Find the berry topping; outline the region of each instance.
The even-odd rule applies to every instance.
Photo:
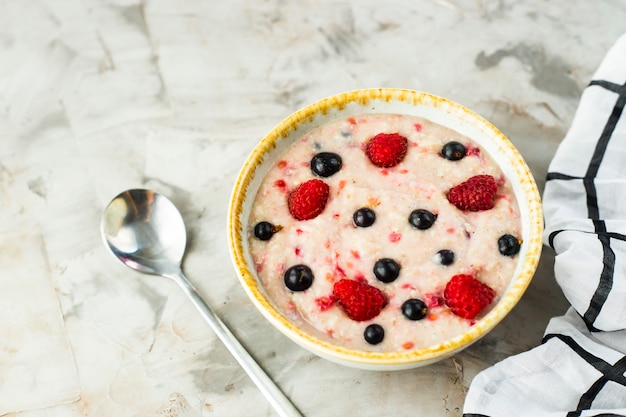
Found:
[[[445,287],[444,294],[444,299],[446,304],[455,315],[468,319],[473,319],[486,307],[492,302],[495,297],[495,291],[487,285],[479,281],[470,275],[463,274],[459,274],[452,277]]]
[[[365,321],[374,318],[379,314],[386,302],[384,295],[379,289],[364,282],[348,279],[341,279],[334,284],[333,289],[333,293],[336,297],[348,316],[355,321]]]
[[[425,302],[421,300],[417,299],[408,299],[402,304],[401,309],[404,316],[410,320],[416,321],[422,319],[426,316],[428,312],[428,308]]]
[[[421,230],[425,230],[430,228],[433,225],[437,218],[437,215],[427,210],[423,209],[418,209],[413,211],[412,211],[409,217],[409,223],[414,227]]]
[[[450,250],[445,249],[438,251],[435,255],[435,261],[440,264],[446,266],[448,266],[452,264],[455,260],[455,253]]]
[[[282,226],[276,226],[266,221],[261,221],[255,225],[254,230],[254,234],[257,239],[264,241],[271,239],[274,234],[282,230]]]
[[[295,292],[307,290],[311,286],[313,282],[314,276],[310,268],[305,265],[300,264],[291,267],[286,270],[284,274],[284,282],[288,289]]]
[[[320,152],[314,156],[311,160],[310,165],[312,172],[316,175],[322,177],[327,177],[331,176],[336,173],[341,169],[342,165],[342,159],[338,154],[329,152]]]
[[[395,260],[388,258],[384,258],[377,260],[373,268],[374,274],[378,280],[385,283],[389,283],[394,281],[398,278],[400,271],[401,267]]]
[[[309,220],[318,216],[324,209],[328,200],[329,194],[329,186],[321,180],[317,179],[311,179],[301,184],[289,194],[287,203],[289,211],[294,218],[298,220]]]
[[[493,176],[489,175],[477,175],[470,178],[464,182],[453,187],[448,192],[447,199],[459,209],[465,211],[477,211],[488,210],[494,207],[494,199],[498,186]]]
[[[374,165],[383,168],[390,168],[395,166],[402,161],[406,154],[408,146],[408,140],[403,136],[397,133],[379,133],[379,134],[370,139],[366,145],[365,151],[368,157]]]
[[[513,256],[517,254],[520,250],[522,242],[522,240],[514,236],[509,234],[505,234],[498,239],[498,247],[499,251],[502,255],[509,256]]]
[[[354,224],[359,227],[367,227],[372,226],[376,219],[376,215],[374,211],[368,208],[360,208],[354,212],[353,217]]]
[[[331,294],[332,295],[319,297],[315,299],[315,302],[318,307],[320,311],[325,311],[327,310],[335,304],[336,298],[335,296]]]
[[[441,156],[448,160],[455,161],[459,160],[465,157],[467,152],[466,147],[462,144],[456,141],[450,141],[444,145],[441,152]]]
[[[364,332],[364,339],[370,344],[375,345],[380,343],[383,341],[385,332],[383,327],[377,324],[372,324],[367,326]]]

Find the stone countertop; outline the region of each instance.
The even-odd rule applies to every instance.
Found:
[[[489,119],[509,137],[526,159],[542,190],[548,163],[573,118],[580,94],[607,50],[624,30],[626,5],[623,1],[545,0],[438,0],[342,1],[60,0],[40,1],[0,0],[0,414],[23,417],[58,416],[275,416],[273,410],[172,281],[140,275],[118,263],[106,252],[98,232],[101,212],[110,199],[123,190],[136,187],[152,188],[169,196],[182,211],[191,238],[183,268],[205,298],[306,416],[459,416],[471,378],[487,366],[539,344],[548,320],[568,307],[552,275],[553,254],[546,248],[534,281],[514,311],[486,337],[458,355],[424,368],[398,372],[371,372],[344,367],[316,357],[285,338],[265,321],[246,297],[232,268],[226,242],[226,215],[231,189],[241,164],[260,138],[292,111],[326,96],[358,88],[399,87],[425,91],[455,100]]]

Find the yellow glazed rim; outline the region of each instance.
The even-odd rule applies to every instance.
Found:
[[[228,214],[228,238],[231,257],[245,291],[259,311],[281,332],[297,343],[324,358],[347,365],[370,369],[385,370],[404,369],[425,365],[451,355],[468,346],[493,329],[512,309],[523,295],[531,281],[539,261],[542,247],[543,219],[540,196],[535,181],[525,161],[510,141],[493,125],[465,107],[446,99],[426,93],[411,90],[388,88],[351,91],[326,98],[302,108],[289,116],[272,129],[256,146],[242,167],[233,189]],[[248,228],[246,224],[249,213],[246,209],[253,201],[263,173],[273,162],[272,156],[276,156],[305,132],[334,119],[365,113],[401,113],[421,116],[465,134],[485,148],[499,165],[513,186],[520,208],[522,227],[523,248],[519,255],[520,262],[511,283],[496,305],[468,331],[457,337],[429,347],[399,352],[376,352],[346,348],[325,341],[303,330],[291,322],[272,304],[253,271],[247,249]]]

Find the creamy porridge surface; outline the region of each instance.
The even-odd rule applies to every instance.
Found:
[[[355,116],[334,121],[313,130],[296,141],[281,157],[266,175],[257,193],[250,216],[249,246],[259,279],[273,303],[290,321],[314,331],[317,336],[347,347],[378,351],[404,351],[433,345],[465,332],[496,303],[510,281],[519,261],[515,253],[506,255],[499,250],[499,240],[503,235],[521,236],[519,211],[511,185],[485,150],[459,133],[424,119],[411,116],[381,114]],[[444,288],[451,277],[458,274],[471,275],[495,291],[495,298],[477,317],[469,319],[454,314],[444,300]],[[355,280],[379,289],[386,301],[374,318],[362,321],[351,319],[333,292],[333,286],[341,279]],[[493,208],[479,211],[460,210],[447,199],[449,189],[476,175],[491,175],[497,184]],[[297,220],[290,212],[287,201],[298,185],[316,178],[328,186],[327,202],[320,214],[308,220]],[[375,165],[366,154],[367,142],[380,133],[398,134],[407,140],[406,153],[397,165],[386,168]],[[294,265],[306,265],[314,278],[305,290],[292,290],[285,285],[285,272]],[[331,175],[322,177],[312,170],[311,160],[321,152],[340,156],[341,168]],[[373,272],[376,262],[382,259],[391,259],[400,267],[399,274],[392,282],[382,282]],[[419,209],[433,214],[436,218],[432,226],[422,230],[415,227],[409,220],[411,213]],[[419,300],[427,307],[420,319],[407,319],[402,306],[406,300]],[[463,144],[465,155],[457,160],[444,158],[442,148],[452,142]],[[375,213],[375,221],[366,227],[355,225],[355,214],[360,208]],[[265,221],[275,227],[266,241],[255,236],[254,226]],[[369,325],[376,325],[384,330],[384,337],[372,344],[364,335]]]

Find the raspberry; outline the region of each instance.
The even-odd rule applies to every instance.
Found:
[[[341,279],[334,284],[333,293],[337,298],[340,304],[350,318],[356,321],[366,321],[375,317],[379,314],[386,303],[384,295],[379,289],[364,282],[348,279]]]
[[[458,209],[466,211],[477,211],[488,210],[494,207],[494,200],[498,187],[493,175],[475,175],[462,183],[455,186],[450,189],[447,196],[449,202],[456,206]]]
[[[368,141],[366,145],[365,151],[369,159],[377,166],[383,168],[390,168],[400,163],[406,155],[408,144],[408,140],[403,136],[397,133],[379,133]]]
[[[324,209],[328,200],[329,194],[329,187],[324,181],[317,179],[311,179],[301,184],[289,194],[287,203],[290,214],[297,220],[309,220],[318,216]]]
[[[473,319],[486,307],[492,302],[495,297],[495,291],[487,285],[479,281],[470,275],[463,274],[459,274],[452,277],[447,284],[444,291],[444,299],[446,304],[455,315],[468,319]]]

